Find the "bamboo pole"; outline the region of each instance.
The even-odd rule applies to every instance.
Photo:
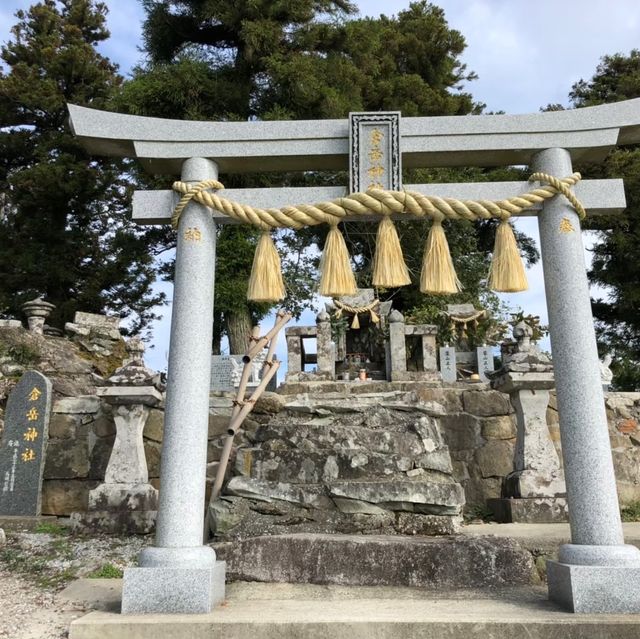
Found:
[[[235,419],[240,412],[243,404],[247,386],[251,374],[252,362],[252,356],[247,359],[248,351],[243,358],[244,364],[240,382],[232,408],[231,421]],[[224,444],[212,491],[212,496],[209,501],[214,501],[220,491],[226,471],[232,447],[232,441],[228,441],[228,436]],[[254,343],[259,339],[259,326],[254,326],[251,335],[251,339]]]
[[[277,372],[281,362],[273,360],[277,343],[276,336],[282,328],[293,316],[288,313],[278,312],[273,328],[263,337],[259,337],[259,328],[255,326],[252,332],[251,339],[254,343],[243,357],[244,367],[240,384],[232,412],[227,436],[225,439],[218,468],[211,495],[210,503],[214,502],[220,494],[232,448],[235,435],[237,431],[250,412],[270,381]],[[262,370],[262,379],[248,400],[244,400],[247,385],[253,359],[265,347],[268,342],[269,346]],[[209,514],[207,510],[207,523],[209,520]]]
[[[211,495],[210,502],[215,501],[220,494],[232,448],[234,439],[238,429],[251,411],[256,402],[264,391],[268,383],[275,374],[280,366],[280,362],[275,361],[264,376],[259,385],[248,400],[244,401],[240,411],[233,417],[228,429],[223,448],[216,476]]]
[[[246,417],[251,411],[255,403],[263,393],[271,379],[276,373],[280,366],[280,361],[271,362],[269,369],[265,374],[249,399],[245,401],[240,411],[236,417],[231,420],[227,433],[231,436],[235,435],[238,429]]]
[[[211,503],[220,492],[232,448],[233,438],[230,442],[228,436],[224,444],[215,478],[209,503]],[[241,377],[240,382],[232,409],[231,419],[233,419],[240,411],[251,372],[251,358],[245,361],[245,357],[243,357],[244,365]],[[203,533],[204,543],[206,543],[209,537],[210,514],[208,506],[205,515],[204,529]],[[258,326],[252,328],[251,338],[254,342],[258,339],[260,330]]]
[[[278,312],[276,315],[276,320],[273,327],[262,337],[258,339],[252,338],[255,343],[249,349],[244,356],[243,361],[251,361],[257,353],[264,349],[267,344],[281,329],[287,322],[291,320],[292,316],[290,313]]]

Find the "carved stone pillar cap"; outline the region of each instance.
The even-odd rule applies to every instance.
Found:
[[[109,387],[97,387],[96,392],[97,396],[103,398],[106,402],[115,406],[120,406],[136,404],[141,404],[149,406],[156,406],[161,402],[163,397],[161,392],[153,386],[113,386]]]
[[[487,376],[491,378],[491,387],[496,390],[506,393],[513,393],[522,390],[548,390],[554,388],[555,384],[553,372],[519,372],[507,371],[503,368],[493,373],[487,373]]]
[[[163,391],[165,387],[164,381],[161,374],[154,371],[146,367],[143,359],[144,349],[144,343],[138,338],[133,338],[127,342],[126,347],[129,356],[125,361],[123,366],[117,369],[107,382],[111,387],[152,387],[159,391]]]
[[[49,316],[52,311],[56,308],[55,305],[45,301],[40,297],[24,303],[21,308],[27,317],[40,317],[45,318]]]

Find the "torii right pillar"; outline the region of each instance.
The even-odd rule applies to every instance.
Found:
[[[561,194],[545,202],[538,219],[554,367],[571,532],[571,543],[560,547],[558,561],[547,561],[549,598],[574,612],[585,613],[601,612],[616,613],[640,612],[640,550],[624,542],[604,401],[579,218],[574,209]],[[532,160],[531,169],[562,177],[572,174],[571,156],[566,149],[550,148],[536,154]]]

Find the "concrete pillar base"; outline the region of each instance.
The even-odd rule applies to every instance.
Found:
[[[123,583],[122,614],[147,614],[151,613],[180,614],[209,614],[215,606],[223,601],[225,596],[226,561],[216,561],[210,566],[182,568],[163,566],[127,568],[124,573]]]
[[[547,572],[549,599],[575,613],[640,613],[640,566],[571,565],[547,560]]]

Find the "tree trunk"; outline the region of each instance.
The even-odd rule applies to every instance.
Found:
[[[212,355],[220,355],[221,353],[222,323],[223,319],[221,313],[215,312],[214,310],[213,336],[212,334]]]
[[[245,307],[239,310],[225,312],[226,327],[229,340],[229,350],[230,354],[244,354],[248,349],[250,345],[250,337],[252,329],[252,322],[248,307]]]

